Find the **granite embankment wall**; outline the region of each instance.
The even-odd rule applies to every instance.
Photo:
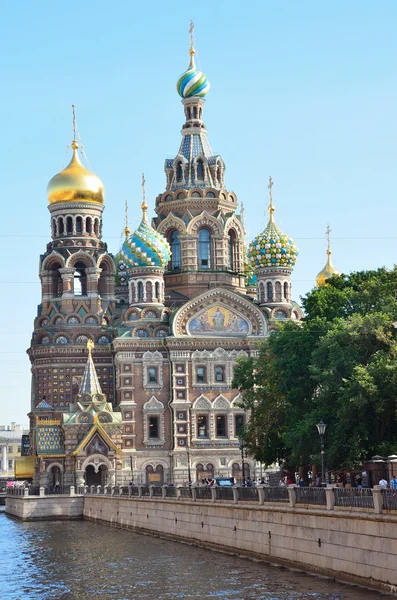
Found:
[[[190,543],[257,558],[354,583],[397,594],[397,516],[335,510],[329,511],[309,507],[304,509],[275,506],[246,506],[206,502],[199,503],[185,500],[150,499],[86,496],[84,504],[84,518]]]
[[[46,496],[42,497],[36,496],[7,496],[6,501],[6,514],[22,520],[32,521],[53,520],[66,520],[83,519],[84,496],[56,495],[58,496]]]

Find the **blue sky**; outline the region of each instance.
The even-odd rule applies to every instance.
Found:
[[[103,236],[114,253],[120,244],[125,199],[129,200],[131,226],[139,222],[141,171],[145,172],[149,205],[153,208],[155,196],[164,190],[163,159],[176,156],[184,114],[174,84],[188,63],[188,31],[190,18],[194,20],[198,63],[212,84],[203,115],[212,148],[226,160],[226,184],[244,204],[248,237],[256,236],[266,225],[267,181],[272,174],[277,224],[296,240],[301,253],[293,275],[293,294],[296,299],[310,290],[325,261],[325,230],[328,221],[332,227],[334,264],[343,272],[394,265],[397,254],[395,185],[397,128],[396,35],[397,4],[391,1],[309,2],[228,1],[189,3],[102,1],[33,3],[3,4],[0,26],[1,128],[0,160],[1,172],[0,280],[1,284],[0,425],[14,421],[26,423],[30,404],[30,366],[26,355],[40,293],[38,274],[39,255],[51,239],[45,189],[50,178],[67,164],[66,146],[72,139],[71,104],[76,103],[78,125],[91,168],[104,180],[107,193]]]

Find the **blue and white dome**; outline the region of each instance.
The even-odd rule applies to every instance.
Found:
[[[146,217],[147,205],[144,201],[141,206],[143,213],[141,222],[137,230],[125,239],[121,250],[117,256],[117,262],[123,264],[127,269],[130,267],[156,267],[165,268],[169,262],[171,254],[170,247],[166,239],[162,235],[152,228]]]
[[[194,61],[194,49],[191,47],[190,54],[191,56],[189,68],[181,75],[177,83],[177,89],[178,93],[182,98],[195,97],[204,97],[208,92],[210,88],[210,84],[206,76],[200,71],[197,68]]]

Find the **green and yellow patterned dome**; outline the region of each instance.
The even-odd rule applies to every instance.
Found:
[[[298,250],[293,240],[286,234],[281,231],[274,222],[274,208],[271,203],[269,209],[270,217],[267,226],[264,231],[260,234],[250,243],[248,251],[248,261],[251,267],[256,270],[261,268],[276,267],[286,267],[293,268],[296,262],[298,255]]]

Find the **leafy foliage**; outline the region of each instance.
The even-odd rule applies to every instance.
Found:
[[[289,322],[280,325],[277,333],[271,335],[262,343],[257,356],[242,361],[235,377],[234,385],[242,394],[244,407],[250,411],[251,417],[244,434],[246,446],[257,459],[266,464],[282,459],[286,465],[293,467],[319,462],[319,441],[315,425],[321,418],[327,423],[326,442],[328,465],[334,468],[357,465],[370,456],[383,453],[395,453],[397,446],[397,331],[393,324],[397,319],[397,268],[390,271],[382,269],[332,278],[328,284],[312,291],[302,300],[306,315],[302,324]]]

